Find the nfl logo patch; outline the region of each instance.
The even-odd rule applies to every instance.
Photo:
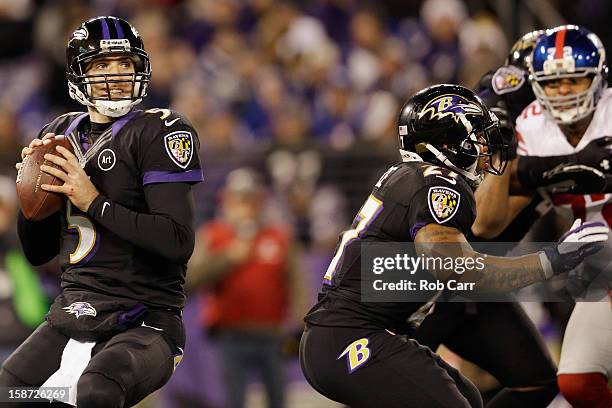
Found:
[[[184,169],[188,166],[193,155],[193,141],[191,133],[187,131],[177,131],[166,135],[164,138],[164,142],[167,153],[175,164]]]
[[[428,203],[430,211],[435,220],[440,224],[442,224],[448,221],[456,214],[459,207],[460,199],[460,194],[454,190],[446,187],[430,187],[428,195]]]

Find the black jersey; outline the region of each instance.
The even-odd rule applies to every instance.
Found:
[[[488,107],[496,107],[501,101],[508,111],[511,120],[513,124],[526,106],[527,106],[536,99],[528,79],[528,73],[516,66],[509,65],[499,67],[497,70],[488,72],[481,78],[476,91]]]
[[[536,99],[528,79],[528,73],[518,67],[511,65],[504,65],[493,71],[486,73],[481,79],[477,87],[477,93],[489,107],[501,106],[507,110],[513,129],[517,118],[529,104]],[[541,198],[537,197],[527,207],[522,210],[508,227],[496,237],[485,241],[509,242],[520,241],[529,230],[535,221],[541,215],[535,208],[542,202]],[[515,147],[511,153],[512,159],[516,154],[516,146],[514,142]],[[469,237],[473,240],[483,240],[474,236]]]
[[[344,232],[324,278],[323,287],[319,295],[319,303],[306,315],[305,322],[317,325],[356,327],[370,327],[403,330],[409,317],[421,307],[424,303],[398,302],[363,302],[361,298],[361,242],[412,242],[420,228],[431,223],[453,227],[467,235],[475,219],[476,207],[472,190],[465,180],[453,171],[425,162],[410,161],[397,164],[384,173],[356,217],[350,229]]]
[[[93,141],[83,137],[90,125],[87,113],[69,113],[59,117],[44,128],[41,133],[65,134],[69,138],[79,160],[104,201],[99,203],[95,200],[91,206],[102,216],[111,210],[110,203],[119,205],[137,215],[155,213],[155,208],[150,208],[145,196],[147,188],[156,183],[196,183],[203,179],[198,153],[199,145],[197,133],[187,120],[175,112],[165,109],[151,109],[146,111],[135,110],[118,119]],[[83,290],[137,301],[151,307],[182,308],[184,301],[183,287],[186,270],[186,259],[179,261],[146,249],[118,236],[112,228],[105,227],[90,214],[84,213],[67,201],[61,213],[59,256],[62,269],[62,289],[67,290]],[[170,240],[167,236],[154,237],[161,242]],[[163,199],[172,200],[177,198],[169,196]]]

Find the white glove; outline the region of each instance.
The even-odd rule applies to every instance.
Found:
[[[544,248],[540,256],[546,277],[549,278],[555,275],[570,271],[583,261],[586,257],[602,249],[608,239],[609,228],[603,222],[590,222],[582,223],[582,219],[576,219],[572,226],[559,240],[554,246]]]

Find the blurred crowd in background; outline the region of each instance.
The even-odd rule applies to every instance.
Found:
[[[198,226],[205,230],[217,219],[223,218],[220,202],[228,199],[223,187],[229,173],[241,167],[261,176],[264,198],[257,212],[257,223],[278,225],[291,242],[291,256],[299,265],[302,289],[311,305],[340,233],[347,226],[381,172],[398,159],[395,124],[401,103],[421,88],[436,83],[455,83],[472,87],[485,72],[502,64],[511,44],[525,31],[568,22],[586,24],[609,45],[612,29],[602,20],[612,12],[612,6],[605,0],[548,1],[424,0],[387,1],[321,0],[298,2],[263,0],[111,0],[71,1],[0,0],[0,240],[4,256],[9,248],[19,249],[13,233],[16,205],[12,183],[21,147],[33,139],[44,124],[66,111],[84,110],[68,97],[65,76],[65,46],[68,36],[84,20],[99,15],[114,15],[126,18],[140,31],[152,62],[153,78],[142,108],[169,107],[187,115],[199,133],[205,181],[195,189]],[[224,389],[215,374],[216,351],[205,330],[193,332],[183,366],[192,367],[195,378],[173,379],[175,403],[182,391],[196,395],[186,406],[222,406],[227,397],[212,388]],[[40,305],[40,296],[0,305],[0,326],[18,322],[26,329],[36,322],[28,305]],[[52,264],[43,268],[41,281],[20,282],[20,292],[53,295],[58,273]],[[15,272],[1,272],[0,277],[0,301],[16,294]],[[185,319],[206,313],[205,298],[193,295]],[[16,341],[0,329],[0,352],[9,351]],[[299,331],[299,320],[278,325]],[[299,377],[298,370],[288,369],[286,382]],[[193,327],[206,326],[206,319],[193,317]],[[3,318],[12,305],[13,321]],[[37,306],[38,317],[44,315],[44,307]],[[235,231],[237,236],[254,234]],[[247,258],[236,255],[237,263]]]

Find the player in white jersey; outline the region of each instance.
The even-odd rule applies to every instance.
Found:
[[[612,90],[606,89],[607,70],[605,51],[598,37],[582,27],[567,25],[558,27],[539,39],[530,62],[531,80],[536,100],[526,107],[515,123],[519,156],[505,176],[486,179],[476,193],[478,217],[472,229],[487,230],[489,235],[506,227],[522,208],[530,202],[533,191],[527,196],[511,195],[514,177],[520,181],[523,191],[544,186],[548,196],[559,212],[565,212],[570,220],[579,218],[590,221],[603,221],[612,226],[612,176],[608,174],[612,167],[611,145],[612,127]],[[612,394],[607,382],[612,374],[612,308],[608,301],[577,302],[566,330],[557,380],[561,391],[574,408],[612,408]],[[608,252],[578,274],[567,290],[576,297],[588,296],[589,300],[607,299],[605,287],[610,281],[612,265],[608,265],[612,258],[612,241],[608,240]]]

